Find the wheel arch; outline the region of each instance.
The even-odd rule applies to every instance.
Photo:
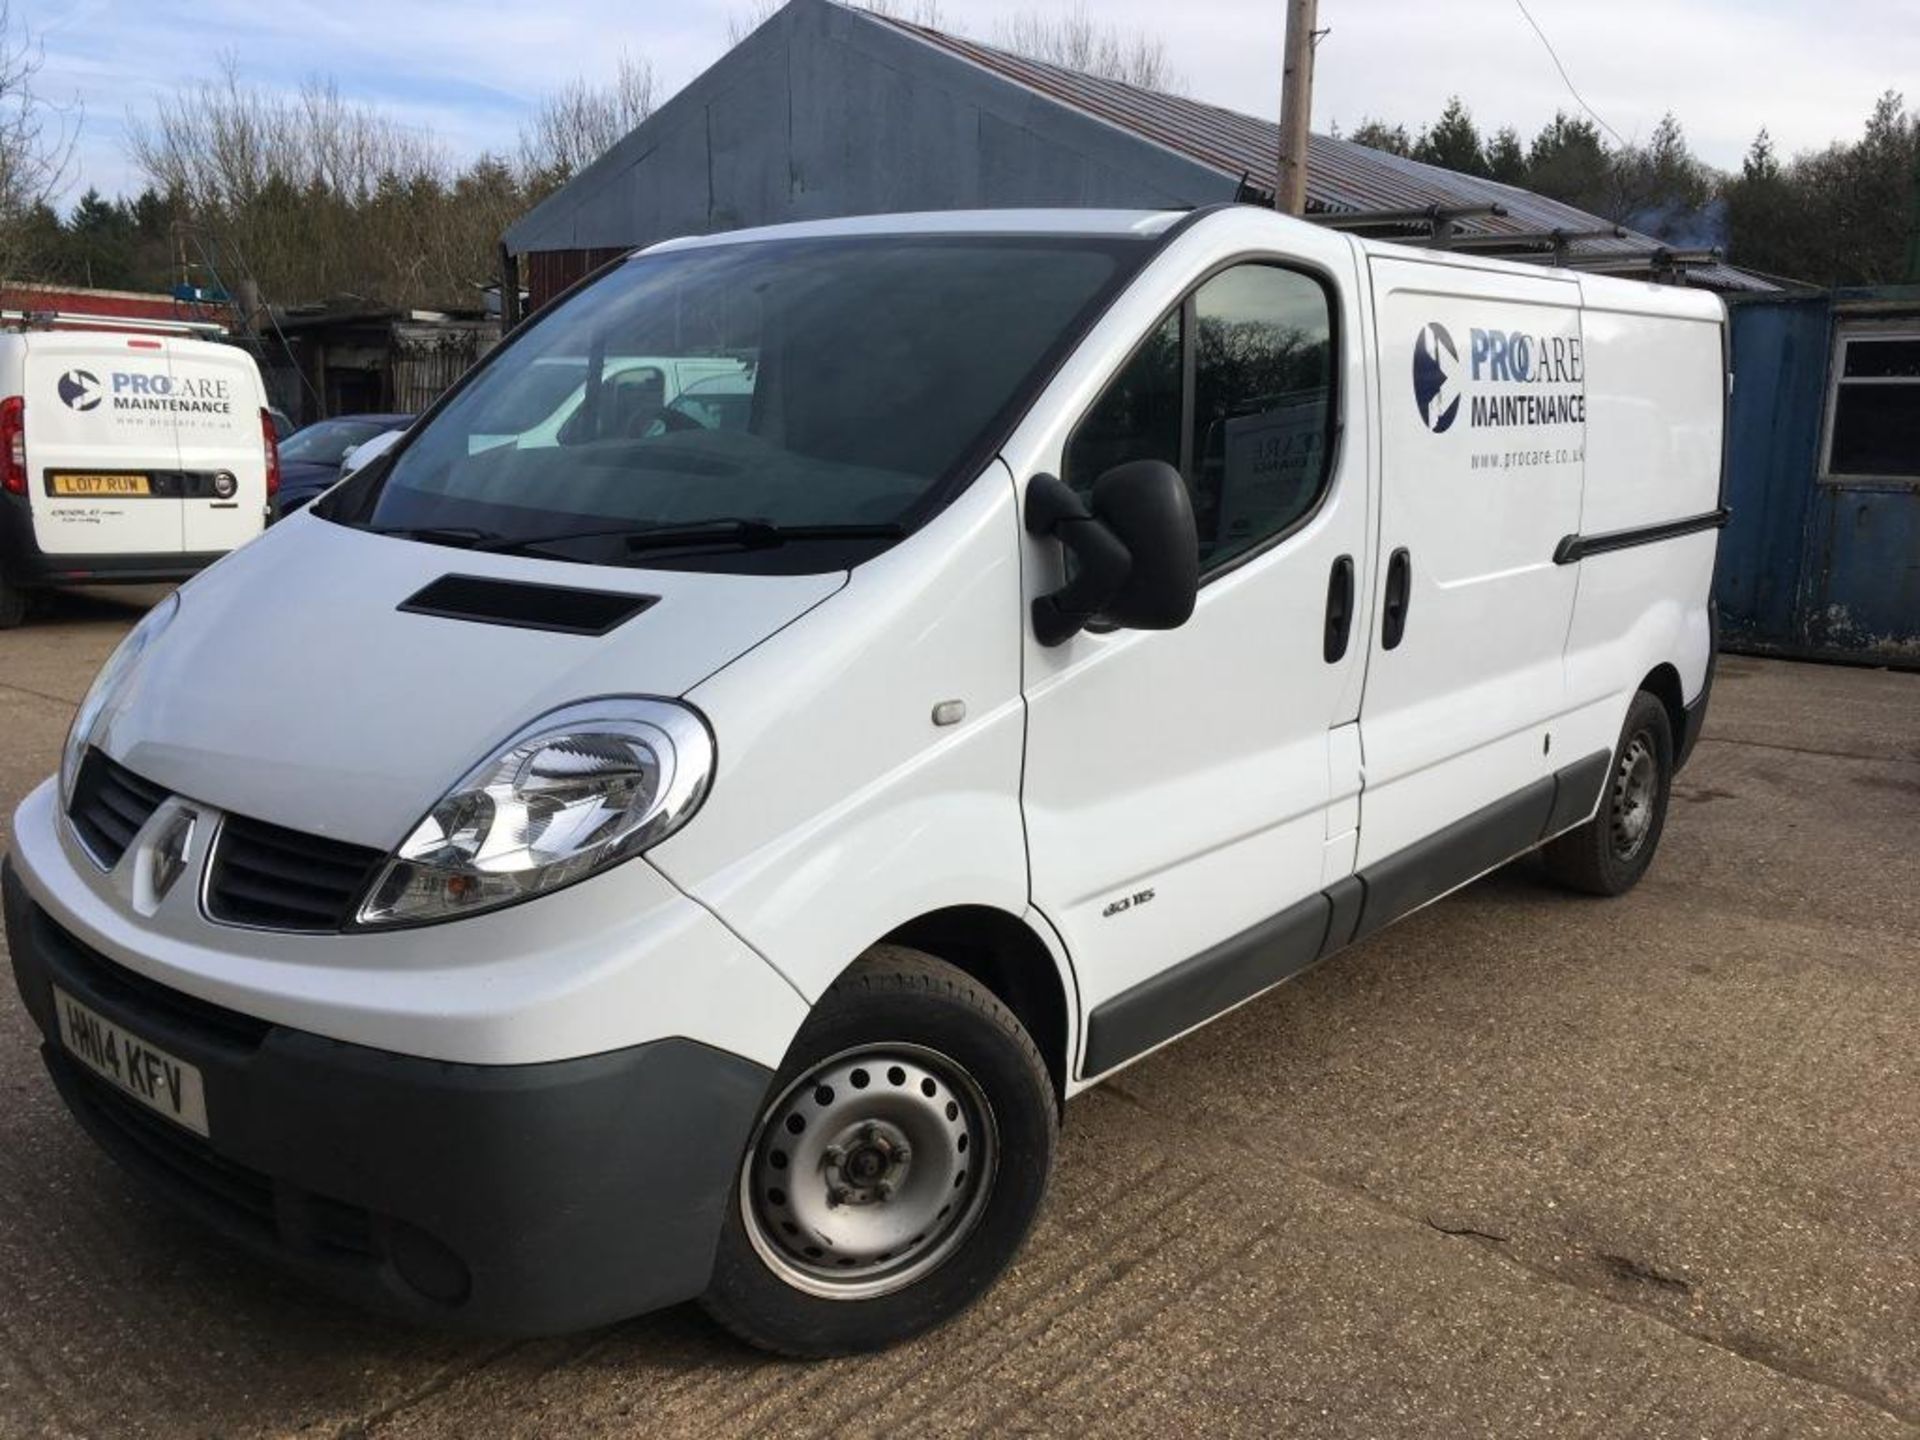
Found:
[[[1639,689],[1653,695],[1660,700],[1668,716],[1672,741],[1677,754],[1685,728],[1685,704],[1681,678],[1676,667],[1671,662],[1662,662],[1654,667],[1640,682]]]
[[[1074,1014],[1067,976],[1049,946],[1026,920],[1007,911],[984,905],[960,905],[929,912],[897,926],[878,942],[921,950],[958,968],[984,986],[1022,1022],[1045,1061],[1058,1098],[1064,1101],[1071,1070]]]

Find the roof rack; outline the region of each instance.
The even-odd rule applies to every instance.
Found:
[[[10,308],[0,310],[0,327],[15,330],[51,330],[63,328],[169,334],[215,338],[228,334],[226,327],[211,321],[164,319],[66,311]]]
[[[1495,253],[1507,258],[1526,259],[1549,256],[1555,266],[1567,266],[1584,257],[1576,255],[1570,247],[1579,242],[1598,240],[1622,240],[1631,238],[1630,232],[1618,224],[1583,230],[1560,228],[1546,231],[1494,234],[1454,235],[1447,248],[1457,251],[1475,253]]]
[[[1573,256],[1564,262],[1566,268],[1597,274],[1636,274],[1647,272],[1659,283],[1685,284],[1688,267],[1724,264],[1724,253],[1717,248],[1680,249],[1659,245],[1631,250],[1620,250]],[[1520,260],[1535,258],[1527,255],[1508,257]]]
[[[1366,211],[1325,211],[1310,213],[1304,218],[1332,229],[1345,230],[1384,228],[1404,228],[1426,225],[1430,230],[1426,240],[1436,246],[1451,244],[1456,238],[1458,221],[1477,218],[1504,218],[1510,212],[1499,202],[1467,206],[1445,206],[1437,204],[1407,209]]]

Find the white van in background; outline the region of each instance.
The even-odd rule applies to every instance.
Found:
[[[260,532],[278,471],[277,445],[258,368],[250,355],[232,346],[166,333],[26,330],[0,334],[0,629],[20,622],[28,589],[68,584],[137,583],[184,579]]]
[[[81,1124],[132,1172],[247,1248],[359,1302],[419,1319],[527,1334],[586,1327],[694,1297],[754,1344],[801,1356],[867,1349],[922,1332],[978,1298],[1019,1250],[1048,1183],[1065,1099],[1528,850],[1571,889],[1618,896],[1645,875],[1708,702],[1725,390],[1723,304],[1712,294],[1376,243],[1239,205],[1182,215],[1073,211],[877,216],[667,242],[612,268],[511,335],[384,455],[148,614],[94,682],[52,777],[22,802],[0,881],[12,965],[53,1079]],[[742,357],[710,387],[619,397],[615,356]],[[550,437],[529,432],[575,390],[583,401]]]

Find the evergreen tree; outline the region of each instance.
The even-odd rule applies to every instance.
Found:
[[[1405,127],[1397,125],[1390,127],[1383,122],[1369,117],[1364,119],[1348,138],[1354,143],[1391,154],[1404,157],[1411,153],[1413,146]]]
[[[1527,157],[1518,133],[1512,126],[1502,126],[1487,143],[1485,155],[1489,175],[1494,179],[1510,185],[1525,186],[1527,182]]]
[[[58,261],[60,276],[70,282],[96,288],[132,289],[138,281],[135,253],[136,225],[130,209],[124,202],[111,202],[102,197],[97,188],[90,187],[75,205],[68,218]]]
[[[1527,156],[1527,186],[1539,193],[1589,211],[1603,214],[1609,200],[1610,156],[1595,124],[1559,111],[1531,142]]]
[[[1450,98],[1440,118],[1420,135],[1412,150],[1414,159],[1460,173],[1484,177],[1491,173],[1475,123],[1460,97],[1456,95]]]

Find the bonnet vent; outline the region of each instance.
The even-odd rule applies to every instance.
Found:
[[[400,604],[399,611],[483,623],[587,636],[601,636],[657,603],[658,596],[619,593],[455,574],[436,579]]]

